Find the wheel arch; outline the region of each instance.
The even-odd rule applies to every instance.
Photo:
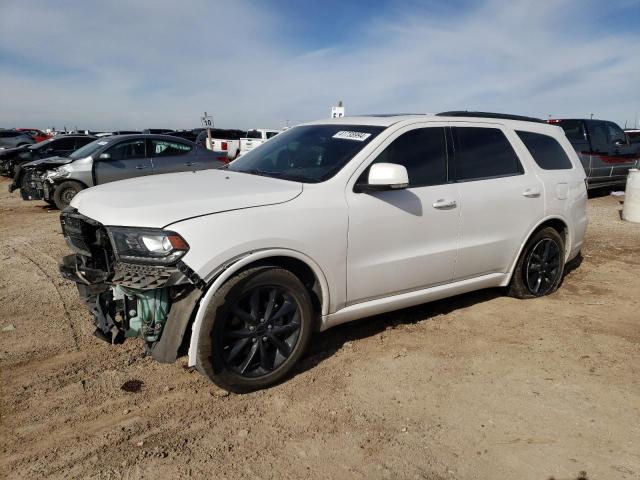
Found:
[[[563,218],[559,216],[550,216],[539,221],[527,234],[521,244],[516,256],[512,261],[509,269],[508,274],[503,286],[505,286],[509,284],[517,263],[521,255],[523,250],[531,237],[540,230],[547,227],[552,227],[563,237],[565,244],[565,263],[571,250],[571,233],[569,223]]]
[[[196,362],[200,329],[207,308],[215,292],[229,279],[247,269],[262,266],[268,267],[273,266],[284,268],[295,274],[302,282],[312,295],[314,311],[320,316],[328,315],[329,305],[329,289],[327,280],[321,268],[315,261],[305,254],[294,250],[284,249],[266,249],[249,253],[238,257],[233,261],[224,265],[213,278],[194,310],[195,314],[191,329],[189,342],[188,361],[189,366],[194,366]]]

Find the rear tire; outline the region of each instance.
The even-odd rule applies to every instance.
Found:
[[[276,267],[258,267],[243,272],[230,279],[215,293],[207,308],[200,331],[196,363],[197,369],[219,387],[237,393],[244,393],[272,386],[289,375],[304,352],[311,337],[314,313],[309,293],[300,280],[290,271]]]
[[[565,262],[565,247],[563,238],[554,228],[545,227],[534,234],[528,241],[519,258],[508,289],[508,295],[513,297],[522,299],[538,297],[551,294],[556,291],[562,279]]]
[[[53,200],[55,204],[58,209],[62,210],[68,206],[75,195],[79,192],[85,188],[78,182],[74,181],[66,181],[56,186],[54,191]]]

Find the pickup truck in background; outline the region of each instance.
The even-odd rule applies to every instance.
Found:
[[[246,132],[239,130],[234,130],[212,129],[211,133],[212,137],[210,143],[207,138],[206,145],[208,149],[226,153],[229,162],[244,154],[281,132],[279,130],[265,129],[254,129]],[[203,134],[206,135],[206,129]]]
[[[626,180],[629,169],[640,166],[640,144],[632,143],[628,135],[616,124],[610,121],[591,119],[550,119],[548,123],[560,126],[565,132],[566,136],[576,151],[587,175],[588,189],[623,184]]]

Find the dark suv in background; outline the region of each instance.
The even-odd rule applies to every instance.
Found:
[[[0,129],[0,149],[3,149],[19,147],[25,145],[30,145],[35,143],[34,139],[27,133],[14,130],[4,129]]]
[[[578,154],[587,175],[588,187],[593,188],[617,185],[625,182],[629,169],[638,166],[640,162],[640,145],[631,143],[630,139],[618,125],[610,121],[590,119],[552,119],[547,122],[562,127],[568,139]]]

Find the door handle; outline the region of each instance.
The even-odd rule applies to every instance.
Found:
[[[451,209],[456,207],[457,206],[457,202],[455,200],[451,200],[439,199],[432,204],[433,208],[440,209]]]
[[[147,168],[147,166],[143,165],[137,165],[135,168],[139,170],[142,170]]]
[[[530,198],[537,198],[541,196],[541,192],[539,189],[535,188],[528,188],[523,191],[522,195],[525,197]]]
[[[189,166],[197,165],[200,162],[188,162],[184,165]]]

